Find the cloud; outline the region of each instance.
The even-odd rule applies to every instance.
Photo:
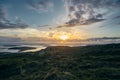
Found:
[[[117,24],[120,25],[120,22]]]
[[[12,37],[0,36],[0,43],[4,43],[2,42],[7,43],[16,42],[20,42],[23,41],[19,38]]]
[[[101,38],[90,38],[85,40],[88,41],[96,41],[109,40],[119,40],[120,42],[120,37],[103,37]]]
[[[52,25],[46,25],[48,24],[44,25],[40,25],[37,27],[48,27]]]
[[[37,1],[34,0],[30,2],[28,3],[30,4],[28,4],[30,8],[35,10],[39,12],[46,12],[52,9],[54,5],[52,1],[50,0],[35,0]]]
[[[117,16],[113,18],[118,19],[120,18],[120,16]]]
[[[73,27],[83,25],[88,25],[99,22],[106,20],[104,19],[90,18],[92,19],[89,19],[83,22],[80,22],[76,19],[69,20],[69,21],[62,25],[57,26],[57,28],[68,27]]]
[[[100,22],[106,19],[102,19],[92,18],[90,19],[88,19],[84,21],[80,21],[77,19],[73,19],[66,23],[67,26],[74,26],[77,25],[75,26],[80,25],[88,25],[98,22]]]
[[[27,28],[29,26],[23,23],[13,23],[5,22],[7,23],[0,22],[0,29],[12,29],[23,28]]]
[[[21,20],[20,19],[13,23],[9,20],[7,18],[7,13],[6,9],[2,6],[0,6],[0,29],[11,29],[15,28],[13,29],[20,28],[27,28],[29,26]]]
[[[120,0],[64,0],[66,9],[68,14],[69,19],[65,24],[68,26],[84,25],[89,25],[95,23],[100,22],[104,20],[106,20],[105,17],[107,14],[108,14],[110,13],[105,14],[106,13],[105,10],[111,10],[115,9],[120,8]]]

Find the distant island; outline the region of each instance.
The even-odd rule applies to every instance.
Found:
[[[36,49],[35,47],[13,47],[12,48],[8,48],[8,49],[12,49],[16,50],[14,49],[19,50],[19,52],[26,51],[24,50]]]
[[[51,46],[41,50],[40,51],[23,53],[18,54],[18,53],[11,54],[7,54],[1,53],[0,56],[0,80],[119,80],[120,78],[120,44],[108,44],[106,45],[97,45],[85,46],[77,47],[59,46]]]

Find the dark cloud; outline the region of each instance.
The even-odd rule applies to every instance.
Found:
[[[113,18],[118,19],[120,18],[120,16],[117,16]]]
[[[92,24],[97,22],[101,22],[102,21],[106,19],[104,17],[108,14],[110,13],[104,14],[107,13],[101,10],[105,9],[109,10],[113,9],[120,8],[120,0],[64,0],[66,7],[69,19],[68,22],[65,23],[69,26],[82,25],[87,25]]]
[[[52,25],[50,25],[40,25],[37,27],[48,27]]]
[[[13,29],[18,28],[27,28],[29,26],[25,23],[21,21],[23,20],[18,19],[20,20],[18,20],[14,23],[13,23],[9,20],[7,18],[7,13],[5,8],[1,6],[0,7],[0,29],[4,29],[15,28]]]
[[[5,23],[1,21],[0,22],[0,29],[12,29],[23,28],[27,28],[29,26],[27,24],[21,23],[13,23],[5,22]]]
[[[120,25],[120,22],[117,24]]]
[[[115,40],[113,41],[118,40],[120,41],[120,37],[103,37],[101,38],[91,38],[84,40],[87,41],[96,41],[109,40]]]
[[[81,22],[80,23],[77,19],[73,19],[68,22],[65,23],[65,24],[57,26],[57,28],[68,27],[73,27],[83,25],[88,25],[99,22],[104,21],[106,19],[102,19],[92,18],[85,21]]]
[[[30,2],[29,1],[29,6],[30,8],[35,10],[39,12],[44,12],[48,11],[52,9],[54,5],[52,1],[50,0],[35,0],[37,1],[34,0]]]
[[[80,21],[77,19],[73,19],[66,23],[66,25],[70,26],[81,25],[88,25],[98,22],[100,22],[106,19],[99,19],[95,18],[91,18],[89,19],[88,19],[84,21]]]
[[[104,19],[92,18],[85,21],[87,22],[83,24],[90,24],[103,21],[106,19]]]

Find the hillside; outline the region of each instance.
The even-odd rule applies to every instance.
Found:
[[[0,56],[0,80],[120,80],[120,44],[109,44],[107,45],[96,45],[92,46],[76,47],[58,46],[52,46],[37,52],[33,53],[17,53],[9,54],[1,53]]]

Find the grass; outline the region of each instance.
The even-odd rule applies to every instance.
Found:
[[[77,47],[58,46],[54,47],[49,47],[43,50],[33,53],[25,53],[17,54],[19,53],[9,54],[0,54],[0,80],[119,80],[120,78],[120,44],[111,44],[107,45],[97,45],[93,46]],[[41,54],[39,53],[44,52],[44,54]]]

